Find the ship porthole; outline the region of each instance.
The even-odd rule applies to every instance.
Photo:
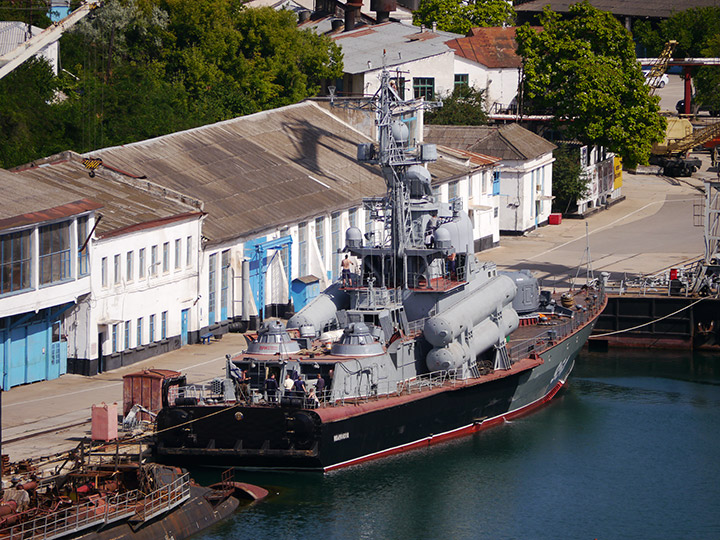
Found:
[[[242,412],[236,412],[234,416],[237,421],[239,421],[243,420],[244,416]]]

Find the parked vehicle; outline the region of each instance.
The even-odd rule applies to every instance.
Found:
[[[650,76],[651,70],[649,69],[643,69],[643,74],[645,77],[648,84],[652,84],[654,87],[662,89],[669,83],[669,76],[664,72],[661,76],[657,77],[653,80]]]

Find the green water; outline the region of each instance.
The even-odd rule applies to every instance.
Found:
[[[272,491],[270,499],[237,512],[232,518],[196,538],[206,540],[233,539],[438,539],[564,539],[720,539],[720,358],[712,355],[619,351],[607,353],[584,353],[578,360],[569,385],[549,405],[531,415],[466,438],[323,475],[306,473],[238,473],[236,479],[261,485]],[[217,471],[195,470],[194,475],[203,481],[218,476]]]

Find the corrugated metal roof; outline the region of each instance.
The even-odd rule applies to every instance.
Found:
[[[31,37],[27,32],[27,25],[19,21],[0,21],[0,56],[6,54],[14,49],[19,45],[25,42]],[[32,35],[37,35],[41,33],[42,29],[31,25]]]
[[[426,125],[424,129],[424,140],[428,142],[449,147],[498,157],[504,160],[527,160],[536,158],[553,150],[557,146],[517,124],[505,124],[497,126],[454,126]]]
[[[432,32],[428,30],[422,31],[420,27],[398,22],[388,22],[370,26],[360,27],[354,30],[333,35],[333,39],[341,46],[343,53],[344,72],[354,74],[377,70],[383,66],[383,61],[387,67],[397,66],[420,59],[427,58],[448,52],[450,48],[444,43],[462,35],[440,31]],[[321,28],[328,18],[311,23],[316,27]],[[387,51],[384,59],[383,51]]]
[[[657,18],[667,18],[678,12],[692,8],[718,6],[718,0],[690,0],[680,3],[676,0],[655,0],[651,2],[639,2],[635,0],[589,0],[590,4],[600,10],[610,12],[617,16],[627,16]],[[545,6],[550,6],[552,10],[561,13],[567,13],[571,5],[575,4],[578,0],[534,0],[513,6],[516,12],[542,12]]]
[[[148,179],[155,183],[202,200],[207,217],[204,222],[203,233],[212,243],[247,237],[271,227],[294,223],[328,212],[358,205],[363,197],[385,194],[385,183],[377,167],[358,163],[356,159],[357,144],[369,139],[314,103],[307,102],[259,113],[119,147],[103,149],[87,155],[102,158],[105,164]],[[429,168],[437,182],[464,175],[470,168],[441,160]]]
[[[454,50],[456,55],[490,68],[519,68],[522,63],[521,57],[516,54],[517,44],[515,38],[516,27],[489,27],[487,28],[473,28],[468,36],[448,41],[447,45]]]
[[[156,223],[163,219],[199,211],[191,205],[164,196],[157,188],[154,193],[142,188],[143,181],[146,186],[148,181],[123,179],[113,172],[102,167],[97,170],[94,179],[90,177],[86,168],[82,165],[80,156],[71,152],[66,152],[61,155],[48,158],[45,163],[35,162],[32,166],[20,169],[13,172],[1,171],[0,178],[15,186],[14,190],[26,194],[17,201],[14,207],[16,212],[23,213],[33,208],[48,208],[44,200],[53,201],[53,206],[57,206],[59,202],[88,198],[103,206],[101,213],[103,217],[96,231],[99,236],[103,236],[119,229]],[[2,208],[5,214],[7,204],[3,203]]]

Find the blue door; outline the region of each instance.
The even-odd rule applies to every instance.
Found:
[[[39,324],[30,324],[27,328],[27,371],[26,382],[33,382],[46,379],[48,370],[47,362],[49,357],[48,352],[48,328],[44,322]]]
[[[7,363],[8,367],[8,380],[6,389],[25,383],[26,335],[26,326],[22,326],[11,329],[10,334],[9,358]]]
[[[50,348],[50,362],[49,362],[47,379],[52,380],[58,378],[61,374],[61,365],[62,361],[61,346],[67,346],[65,342],[58,341],[51,343]]]
[[[188,337],[189,315],[189,309],[183,309],[181,312],[181,345],[183,346],[188,344]]]

